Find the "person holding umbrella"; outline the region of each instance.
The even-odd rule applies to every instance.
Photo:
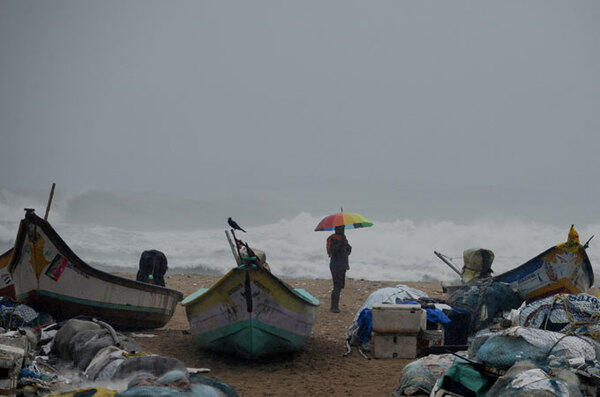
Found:
[[[374,224],[359,214],[341,213],[328,216],[320,222],[315,231],[332,230],[336,232],[327,238],[326,248],[330,261],[330,270],[332,275],[333,287],[331,294],[331,304],[330,311],[336,313],[340,313],[339,304],[341,291],[345,286],[345,279],[346,271],[349,270],[349,262],[348,258],[351,252],[352,248],[348,242],[344,232],[346,228],[352,229],[371,226]]]
[[[327,253],[330,258],[330,270],[332,275],[333,287],[331,294],[331,306],[330,311],[334,313],[339,313],[339,302],[341,291],[345,286],[345,275],[347,270],[349,270],[349,257],[352,248],[349,244],[344,232],[344,226],[338,226],[334,228],[336,232],[328,237],[326,245]]]

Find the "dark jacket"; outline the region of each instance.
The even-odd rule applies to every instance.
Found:
[[[342,268],[343,270],[349,269],[349,265],[348,258],[351,252],[352,247],[349,244],[345,236],[341,235],[334,234],[328,237],[327,244],[327,250],[330,257],[330,267]]]

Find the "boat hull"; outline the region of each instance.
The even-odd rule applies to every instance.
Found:
[[[589,259],[584,248],[578,244],[572,248],[565,244],[560,244],[549,249],[522,265],[510,271],[495,277],[495,281],[506,282],[528,302],[559,293],[577,293],[586,292],[593,284],[594,279],[593,272]]]
[[[0,296],[6,296],[15,299],[15,292],[13,280],[9,270],[9,266],[12,259],[14,249],[12,248],[0,255]]]
[[[120,329],[140,329],[157,328],[165,325],[172,316],[176,305],[182,299],[182,294],[177,291],[120,277],[103,272],[88,265],[79,258],[73,252],[47,222],[29,212],[21,223],[9,269],[13,281],[14,295],[19,301],[28,303],[39,309],[49,313],[59,320],[71,318],[78,315],[86,315],[101,319]]]
[[[197,344],[204,349],[227,352],[247,357],[255,357],[302,349],[314,324],[316,308],[320,303],[305,290],[293,290],[266,270],[254,268],[235,268],[209,289],[201,289],[181,303],[185,306],[192,333]]]

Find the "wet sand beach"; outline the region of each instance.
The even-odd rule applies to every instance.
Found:
[[[319,279],[284,279],[293,287],[306,289],[321,301],[321,305],[317,310],[316,323],[305,348],[300,352],[262,361],[250,361],[217,353],[205,352],[198,349],[188,331],[188,324],[184,309],[179,305],[174,316],[163,329],[143,332],[158,335],[153,338],[136,338],[146,351],[180,359],[189,367],[211,368],[211,372],[207,375],[229,383],[242,396],[319,396],[328,395],[337,396],[350,395],[389,396],[397,385],[400,370],[413,360],[390,359],[386,360],[365,360],[355,348],[350,356],[342,357],[345,351],[344,342],[347,328],[351,323],[356,312],[370,293],[379,288],[403,284],[423,290],[432,297],[442,297],[440,283],[389,281],[371,281],[347,279],[346,286],[342,293],[340,314],[329,313],[329,296],[331,288],[331,280]],[[167,287],[182,291],[186,297],[198,288],[211,286],[220,277],[192,274],[177,274],[166,276]],[[119,274],[126,277],[135,278],[133,274]]]

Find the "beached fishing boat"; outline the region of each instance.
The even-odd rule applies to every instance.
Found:
[[[508,283],[522,298],[528,302],[559,293],[579,293],[586,292],[594,283],[594,274],[586,250],[588,243],[581,246],[578,235],[572,225],[569,233],[567,242],[559,244],[550,248],[518,267],[494,277],[495,281]],[[458,273],[465,282],[468,280],[463,277],[465,270],[461,273],[445,255],[435,252],[435,254]],[[443,285],[444,292],[450,293],[468,284],[448,285]],[[479,279],[482,275],[476,275],[473,280]]]
[[[89,315],[105,321],[118,328],[125,329],[134,329],[157,328],[165,325],[172,316],[176,305],[183,297],[181,292],[116,276],[96,269],[87,264],[73,252],[47,221],[37,216],[32,209],[27,209],[25,217],[20,224],[14,248],[7,263],[13,290],[12,296],[19,301],[23,301],[51,314],[58,319],[65,319],[80,315]]]
[[[11,248],[1,255],[0,256],[0,296],[5,296],[14,297],[14,284],[11,276],[9,270],[9,265],[12,258],[13,252],[13,248]]]
[[[239,266],[231,270],[210,288],[202,288],[186,298],[182,303],[186,310],[192,333],[198,345],[204,349],[228,352],[248,357],[262,356],[287,351],[300,349],[305,343],[314,324],[316,307],[320,305],[319,301],[304,289],[293,289],[273,275],[268,270],[256,265],[250,264]]]
[[[569,235],[569,241],[550,248],[522,265],[514,269],[494,277],[496,281],[506,282],[528,302],[559,293],[578,293],[585,292],[593,285],[594,277],[592,268],[584,246],[580,244],[578,238],[572,239],[573,228]]]

